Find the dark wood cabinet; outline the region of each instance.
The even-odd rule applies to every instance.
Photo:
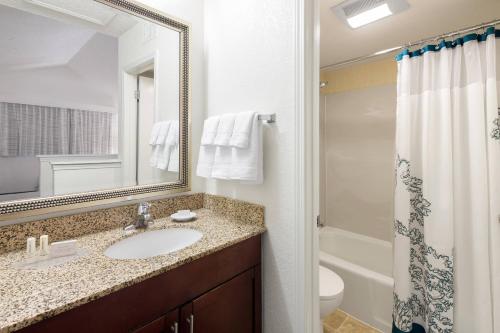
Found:
[[[176,309],[144,326],[134,331],[134,333],[206,333],[210,332],[223,333],[255,333],[257,330],[255,319],[255,303],[256,299],[255,270],[251,269],[230,280],[197,298],[178,309]]]
[[[176,310],[171,311],[165,315],[137,329],[132,332],[134,333],[178,333],[179,325],[179,309],[174,309]]]
[[[251,333],[255,332],[254,316],[254,270],[250,270],[238,276],[209,292],[199,297],[192,302],[192,309],[194,324],[194,332],[199,333],[206,332],[229,333]]]
[[[261,272],[260,268],[261,254],[260,235],[249,239],[146,280],[34,324],[21,330],[21,332],[35,332],[110,333],[114,332],[157,333],[261,333]]]

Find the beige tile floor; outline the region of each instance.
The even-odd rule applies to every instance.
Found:
[[[336,310],[336,311],[326,317],[323,321],[323,332],[326,333],[381,333],[380,331],[374,328],[369,326],[346,313],[340,310]]]

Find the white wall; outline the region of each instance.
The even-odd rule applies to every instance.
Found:
[[[179,115],[179,50],[180,34],[174,30],[157,25],[144,20],[139,20],[140,22],[120,36],[118,55],[119,60],[120,76],[122,75],[122,71],[128,71],[132,72],[132,68],[149,59],[155,57],[154,79],[158,93],[155,97],[156,114],[155,117],[158,121],[163,120],[177,120]]]
[[[179,79],[180,35],[177,31],[140,19],[139,23],[120,36],[118,51],[119,75],[122,89],[121,93],[122,99],[121,103],[123,116],[120,122],[120,155],[123,160],[123,173],[124,185],[135,185],[137,180],[141,185],[146,184],[178,180],[178,173],[165,171],[155,170],[149,165],[149,161],[152,149],[148,142],[154,122],[165,120],[179,120],[179,100],[180,90]],[[145,98],[152,95],[144,91],[139,106],[139,110],[137,114],[137,104],[134,94],[137,89],[137,74],[141,73],[146,69],[154,69],[154,82],[152,94],[153,100],[149,108],[145,108]],[[139,150],[138,157],[135,147],[137,143]],[[136,159],[141,167],[136,171],[137,166]]]
[[[295,224],[296,166],[295,156],[296,140],[294,113],[297,106],[295,91],[297,63],[295,57],[296,29],[295,22],[296,2],[287,0],[268,1],[264,0],[210,0],[205,3],[206,9],[206,29],[207,111],[208,115],[254,110],[261,113],[277,113],[277,124],[264,128],[264,170],[265,180],[263,185],[242,185],[234,182],[213,180],[207,181],[207,192],[263,204],[266,208],[265,217],[268,230],[263,239],[263,329],[269,333],[291,332],[304,333],[298,323],[303,315],[303,305],[298,292],[301,288],[298,284],[296,254],[298,243]]]
[[[193,168],[195,169],[197,159],[203,121],[205,117],[205,88],[204,42],[204,0],[171,0],[167,1],[161,0],[140,0],[143,4],[147,5],[190,24],[191,28],[191,39],[190,52],[191,74],[191,131],[192,149],[191,160]],[[201,192],[205,190],[204,180],[197,177],[192,178],[192,192]]]

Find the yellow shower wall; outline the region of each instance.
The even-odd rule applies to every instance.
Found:
[[[320,74],[321,81],[328,81],[328,85],[319,91],[323,94],[327,94],[354,90],[384,85],[395,84],[397,77],[397,64],[393,56],[388,57],[367,63],[363,63],[343,68],[330,70],[322,70]]]

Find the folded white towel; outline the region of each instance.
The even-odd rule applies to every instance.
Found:
[[[213,145],[215,137],[217,134],[217,130],[219,125],[220,117],[218,116],[212,116],[205,120],[204,123],[202,135],[201,140],[201,145]]]
[[[160,153],[162,150],[163,146],[159,145],[154,145],[152,148],[152,150],[150,158],[150,166],[156,169]]]
[[[225,114],[220,117],[219,126],[218,124],[217,133],[214,140],[214,145],[219,146],[228,146],[231,137],[233,132],[235,119],[235,114]]]
[[[228,146],[226,147],[220,146],[216,146],[214,159],[211,176],[212,178],[223,179],[230,179],[231,174],[232,158],[232,148]]]
[[[152,145],[152,150],[150,160],[150,167],[157,167],[158,162],[161,157],[161,154],[163,150],[163,145],[167,137],[170,126],[170,122],[164,121],[160,121],[162,122],[157,122],[153,125],[151,134],[149,144]]]
[[[160,129],[161,125],[161,122],[155,122],[153,126],[151,132],[150,140],[149,143],[150,145],[154,145],[156,141],[159,134]]]
[[[235,148],[231,148],[232,152],[231,157],[231,164],[229,168],[230,172],[229,177],[232,180],[238,180],[248,184],[263,184],[263,150],[262,127],[258,119],[258,114],[254,114],[252,122],[249,146],[245,149]]]
[[[199,152],[196,174],[201,177],[207,178],[211,178],[213,163],[214,163],[215,153],[216,147],[211,145],[201,145]]]
[[[156,168],[163,170],[167,170],[169,163],[172,149],[173,151],[174,146],[164,144],[166,145],[160,145],[160,150],[158,154],[157,165],[156,163]]]
[[[229,144],[230,146],[238,148],[247,148],[249,144],[250,135],[253,121],[255,113],[253,110],[248,112],[243,112],[236,114],[233,132]]]
[[[179,121],[172,121],[170,127],[169,133],[166,140],[166,145],[170,146],[168,167],[167,170],[173,172],[178,172],[179,168],[179,152],[178,148],[179,140]]]
[[[178,145],[174,146],[173,146],[170,153],[170,156],[167,170],[171,172],[178,172],[179,170],[179,152]]]
[[[169,121],[162,121],[160,124],[159,132],[156,138],[156,140],[154,144],[158,145],[162,145],[165,143],[170,127],[171,122]]]
[[[150,165],[153,167],[163,170],[167,170],[168,168],[172,152],[178,143],[179,124],[178,121],[163,121],[158,124],[157,134],[154,141],[152,153],[151,152]],[[157,126],[155,124],[153,127]]]
[[[178,144],[179,140],[179,122],[176,120],[170,122],[170,125],[167,137],[166,136],[165,144],[167,145],[174,146]]]

